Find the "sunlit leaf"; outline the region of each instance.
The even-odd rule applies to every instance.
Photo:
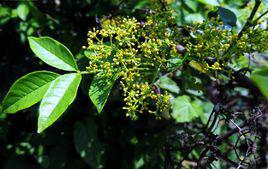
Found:
[[[202,108],[198,105],[196,103],[192,103],[189,97],[185,95],[181,96],[179,96],[173,100],[172,105],[172,111],[171,115],[175,120],[177,122],[181,122],[179,123],[185,122],[189,122],[193,119],[199,116],[202,112]]]
[[[78,68],[73,56],[69,49],[67,48],[59,42],[49,37],[42,37],[38,38],[34,37],[29,37],[28,39],[32,50],[35,54],[38,57],[47,64],[63,70],[70,71],[74,71],[78,70]]]
[[[187,23],[191,23],[195,21],[200,21],[201,23],[204,19],[204,18],[201,14],[197,13],[193,14],[190,14],[185,17],[185,19]]]
[[[177,85],[176,82],[175,82],[171,79],[166,76],[162,76],[159,80],[159,84],[157,84],[161,87],[159,88],[165,89],[171,92],[176,93],[178,94],[180,89]]]
[[[197,11],[198,5],[198,1],[184,0],[185,4],[194,11]]]
[[[259,69],[253,72],[250,78],[251,78],[251,79],[258,87],[264,96],[268,99],[268,67],[264,67],[264,68]]]
[[[200,2],[207,5],[216,6],[220,5],[217,0],[197,0]]]
[[[268,0],[263,0],[264,4],[268,7]]]
[[[7,7],[4,7],[0,6],[0,25],[5,24],[7,22],[11,19],[11,9]]]
[[[17,8],[17,13],[19,17],[20,18],[25,21],[26,20],[28,15],[30,11],[28,6],[24,3],[20,4],[19,4]]]
[[[40,101],[43,97],[51,82],[58,77],[58,74],[52,72],[46,71],[37,71],[28,74],[22,77],[15,82],[11,87],[3,101],[3,108],[4,112],[9,113],[15,113],[18,111],[29,107]]]
[[[56,121],[63,113],[69,106],[72,103],[76,96],[78,87],[80,83],[81,79],[81,75],[80,74],[70,73],[72,74],[68,74],[62,75],[55,79],[50,85],[44,97],[41,102],[39,110],[38,127],[38,133],[42,132],[44,130]]]

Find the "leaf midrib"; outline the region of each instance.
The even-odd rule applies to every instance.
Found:
[[[38,90],[39,90],[46,85],[47,85],[53,81],[53,80],[43,85],[38,87],[37,89],[32,91],[30,93],[26,93],[28,94],[23,96],[23,97],[20,98],[22,99],[19,99],[11,105],[8,107],[4,109],[4,111],[10,108],[11,107],[12,107],[17,103],[22,100],[26,97],[27,97],[27,95],[33,94],[32,93],[37,91]],[[4,98],[3,103],[5,103],[6,99],[5,100]]]
[[[34,40],[32,41],[35,43],[40,47],[43,48],[47,51],[49,51],[47,52],[53,55],[57,57],[55,58],[59,58],[63,63],[68,65],[70,69],[71,67],[73,70],[77,70],[76,66],[75,65],[71,65],[66,61],[65,61],[64,57],[59,57],[54,53],[48,50],[47,48],[40,45],[39,42],[38,42]],[[73,60],[73,56],[68,50],[68,52],[71,56],[72,63],[73,62],[75,62],[74,58]],[[60,45],[56,42],[55,42],[57,46]],[[49,39],[48,37],[47,39]]]
[[[62,98],[66,95],[66,91],[68,91],[74,81],[76,77],[77,76],[74,76],[71,81],[68,85],[67,89],[66,87],[65,89],[63,93],[65,93],[60,97]],[[48,117],[49,119],[51,117],[51,113],[52,115],[53,113],[57,108],[59,104],[62,99],[58,99],[57,103],[56,104],[54,108],[53,106],[53,112],[52,110]]]

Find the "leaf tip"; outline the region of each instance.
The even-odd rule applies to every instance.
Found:
[[[47,128],[39,125],[38,126],[37,133],[40,134]]]
[[[103,107],[101,106],[97,106],[97,109],[98,113],[101,113],[103,109]]]

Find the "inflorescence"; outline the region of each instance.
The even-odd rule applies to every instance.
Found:
[[[167,11],[162,13],[152,14],[147,17],[145,22],[140,22],[133,18],[115,18],[110,21],[108,25],[99,30],[93,28],[93,30],[88,32],[88,46],[83,47],[88,53],[89,64],[86,71],[93,73],[100,78],[106,79],[118,75],[125,102],[125,106],[122,108],[126,110],[128,117],[137,118],[137,112],[142,113],[145,111],[156,114],[163,112],[168,112],[170,109],[170,94],[167,92],[158,92],[155,82],[162,74],[168,72],[168,61],[175,58],[185,61],[194,62],[199,65],[199,71],[202,73],[209,73],[212,71],[221,71],[230,63],[231,58],[253,50],[264,50],[268,48],[265,42],[267,38],[267,31],[263,31],[259,29],[251,30],[239,39],[238,34],[234,33],[225,27],[222,22],[212,18],[211,20],[202,22],[196,22],[191,26],[186,26],[189,31],[189,36],[183,35],[177,26],[171,12]],[[177,44],[183,44],[186,50],[186,54],[177,49]]]

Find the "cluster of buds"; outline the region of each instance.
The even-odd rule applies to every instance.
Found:
[[[230,31],[223,23],[216,19],[212,18],[211,20],[200,22],[194,22],[193,26],[187,26],[190,32],[188,36],[183,35],[181,31],[176,25],[175,19],[172,16],[172,12],[167,11],[148,15],[146,20],[141,22],[134,18],[118,18],[110,19],[109,24],[104,25],[101,30],[94,29],[88,32],[88,45],[83,47],[89,60],[89,64],[86,71],[93,73],[100,78],[110,78],[117,74],[120,76],[120,84],[124,98],[126,114],[133,118],[137,117],[137,112],[142,113],[145,111],[157,114],[168,111],[170,107],[169,101],[170,97],[168,93],[157,92],[154,85],[155,81],[164,73],[169,72],[169,60],[176,59],[182,60],[195,66],[201,73],[212,73],[216,71],[221,71],[231,62],[233,58],[245,53],[251,52],[255,50],[262,51],[267,50],[267,39],[268,35],[267,31],[259,29],[253,29],[246,33],[241,37],[234,31]],[[185,53],[178,50],[178,44],[183,44]]]
[[[114,18],[110,25],[104,27],[100,30],[93,28],[93,30],[88,32],[88,46],[84,46],[83,48],[89,60],[89,64],[86,70],[90,73],[93,73],[101,78],[109,78],[113,76],[113,74],[119,74],[120,78],[120,85],[124,97],[125,105],[123,108],[127,111],[126,115],[136,119],[137,116],[137,112],[142,113],[145,111],[157,114],[163,111],[169,111],[170,106],[168,93],[156,93],[154,83],[155,80],[154,75],[159,76],[161,72],[166,71],[167,61],[170,57],[181,57],[176,49],[177,39],[177,34],[176,30],[167,29],[168,21],[161,15],[166,15],[169,19],[169,23],[172,18],[170,14],[171,13],[149,15],[145,22],[139,22],[134,18]],[[153,22],[156,17],[159,22]]]

